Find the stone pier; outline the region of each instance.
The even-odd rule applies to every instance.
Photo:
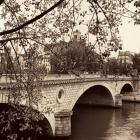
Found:
[[[58,137],[66,137],[71,135],[71,121],[72,111],[66,110],[64,110],[55,114],[55,136]]]
[[[116,96],[115,94],[115,106],[113,107],[118,108],[122,107],[122,95],[121,94],[117,94]]]

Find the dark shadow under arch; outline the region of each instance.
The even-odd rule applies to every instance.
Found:
[[[94,86],[93,86],[86,90],[80,97],[76,103],[77,104],[85,105],[100,106],[114,106],[114,102],[111,92],[105,87],[101,85],[96,85]]]
[[[128,94],[132,92],[133,92],[133,87],[129,84],[125,84],[122,88],[120,94]]]

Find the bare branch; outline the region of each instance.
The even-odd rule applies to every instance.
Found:
[[[19,26],[15,28],[8,30],[0,32],[0,36],[8,34],[13,33],[23,28],[28,25],[33,23],[34,22],[38,20],[50,12],[62,3],[64,0],[60,0],[51,7],[45,11],[35,17],[31,19]]]

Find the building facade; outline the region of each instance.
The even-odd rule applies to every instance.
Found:
[[[118,62],[120,70],[120,74],[123,75],[132,75],[133,67],[133,57],[132,53],[128,51],[123,51],[125,52],[119,52],[118,58]]]
[[[127,64],[125,65],[129,64],[132,65],[133,63],[132,58],[133,56],[131,52],[130,51],[126,51],[122,52],[120,50],[118,57],[118,62],[122,64]]]

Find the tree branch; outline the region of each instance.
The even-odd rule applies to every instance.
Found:
[[[5,0],[0,0],[0,6],[4,1]]]
[[[42,13],[31,19],[27,21],[21,25],[18,26],[18,27],[8,30],[0,32],[0,36],[12,33],[17,31],[21,29],[30,24],[31,24],[37,20],[41,18],[50,12],[62,3],[64,0],[60,0],[51,7]]]
[[[0,40],[0,43],[2,43],[14,40],[26,39],[30,39],[31,38],[23,37],[15,37],[11,38]]]

